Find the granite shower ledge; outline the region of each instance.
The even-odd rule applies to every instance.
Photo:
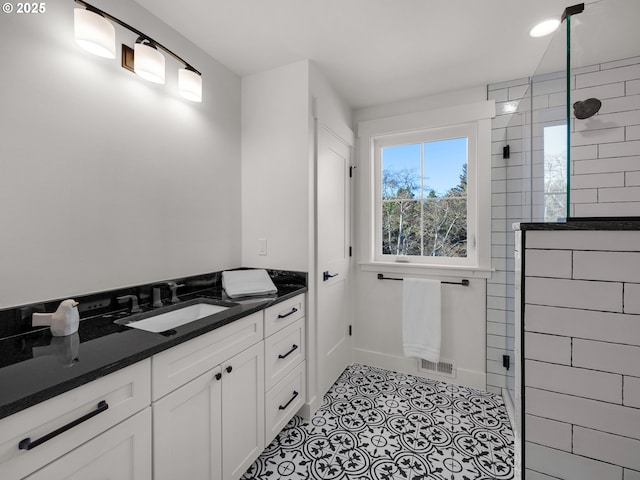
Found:
[[[302,284],[277,285],[278,290],[277,296],[263,299],[252,299],[226,311],[173,329],[171,334],[154,333],[114,324],[114,316],[109,314],[82,320],[78,333],[77,360],[69,363],[55,346],[57,342],[63,342],[68,337],[52,337],[47,329],[29,332],[0,340],[0,392],[0,418],[6,417],[152,356],[163,351],[307,291],[307,287]],[[185,302],[198,298],[228,301],[219,287],[192,293],[184,297]],[[53,347],[53,354],[38,355],[38,348]]]
[[[631,231],[640,230],[640,217],[616,217],[614,218],[598,218],[572,219],[564,223],[538,223],[534,222],[514,224],[514,229],[524,231],[625,231]]]

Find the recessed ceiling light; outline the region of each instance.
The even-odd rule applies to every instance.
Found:
[[[551,19],[541,22],[533,27],[529,33],[531,37],[540,37],[545,36],[552,33],[557,29],[561,22],[557,19]]]
[[[519,102],[508,102],[504,104],[503,103],[502,109],[504,114],[512,113],[516,112],[518,108]]]

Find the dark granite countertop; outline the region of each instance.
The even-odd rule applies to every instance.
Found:
[[[595,217],[593,218],[574,218],[562,223],[548,223],[526,222],[518,224],[519,230],[526,231],[577,231],[600,230],[628,230],[626,231],[640,230],[640,217],[614,217],[610,218],[602,217]]]
[[[127,314],[121,313],[107,313],[81,320],[78,333],[67,337],[53,337],[48,327],[23,333],[0,339],[0,419],[149,357],[155,354],[251,314],[307,291],[307,287],[302,284],[280,284],[276,283],[279,292],[274,296],[236,301],[225,298],[220,286],[180,296],[181,302],[157,311],[166,311],[187,305],[200,298],[212,303],[225,302],[235,302],[226,310],[162,333],[153,333],[117,324],[113,321]],[[136,315],[141,317],[150,316],[148,311]]]

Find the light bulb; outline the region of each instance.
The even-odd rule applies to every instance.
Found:
[[[134,70],[136,74],[145,79],[154,83],[161,84],[165,84],[165,58],[155,47],[142,43],[136,43],[134,47]]]
[[[201,75],[189,69],[179,69],[178,75],[179,93],[185,98],[191,101],[198,102],[202,102],[202,80]]]
[[[111,22],[102,16],[89,10],[78,8],[74,10],[74,31],[75,41],[84,49],[91,53],[102,57],[111,59],[115,58],[115,29]]]

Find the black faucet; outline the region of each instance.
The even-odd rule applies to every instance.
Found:
[[[123,304],[128,301],[132,302],[131,303],[130,313],[137,313],[142,311],[138,304],[138,297],[135,295],[126,295],[118,297],[116,299],[119,304]]]
[[[177,295],[177,289],[185,285],[181,284],[179,285],[172,281],[158,283],[153,285],[152,290],[152,307],[154,308],[163,307],[161,292],[162,287],[166,287],[170,290],[171,296],[169,303],[177,303],[180,301]]]

